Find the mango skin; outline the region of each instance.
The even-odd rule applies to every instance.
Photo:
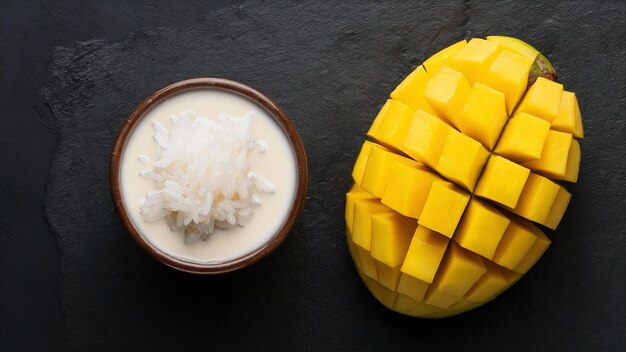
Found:
[[[571,200],[571,194],[554,179],[572,182],[577,181],[580,159],[580,140],[584,135],[577,97],[555,81],[556,73],[547,59],[531,46],[515,38],[492,36],[485,39],[463,40],[437,53],[420,65],[397,86],[372,123],[352,173],[354,184],[346,196],[346,236],[348,247],[358,273],[367,288],[381,304],[401,314],[424,318],[440,318],[456,315],[491,301],[521,278],[541,257],[552,243],[537,224],[553,229],[558,226]]]

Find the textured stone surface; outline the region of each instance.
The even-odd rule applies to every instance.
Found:
[[[0,132],[0,210],[0,348],[36,350],[192,349],[333,350],[380,350],[384,348],[473,347],[530,350],[611,350],[624,345],[626,276],[626,215],[624,120],[626,75],[623,58],[626,54],[626,5],[619,2],[526,4],[508,0],[495,5],[473,2],[344,2],[315,4],[251,1],[236,5],[221,3],[170,6],[159,3],[50,4],[43,2],[2,4],[0,27],[1,109],[5,126]],[[379,305],[359,281],[344,243],[343,203],[351,168],[366,130],[391,89],[423,59],[462,37],[504,33],[527,40],[553,61],[562,83],[577,93],[584,118],[585,135],[579,183],[568,188],[575,196],[558,231],[548,233],[554,244],[530,273],[497,300],[477,310],[444,321],[413,320],[394,313]],[[273,255],[247,270],[219,277],[197,277],[170,270],[144,255],[122,229],[110,199],[107,179],[109,151],[121,122],[142,98],[173,81],[196,76],[220,76],[241,81],[268,93],[288,111],[302,135],[309,159],[310,187],[305,211],[293,234]]]

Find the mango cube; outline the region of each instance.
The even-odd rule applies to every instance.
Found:
[[[352,236],[351,234],[353,229],[354,210],[355,202],[358,200],[370,199],[374,199],[374,197],[368,193],[363,190],[355,184],[354,184],[346,195],[346,203],[345,216],[347,228],[350,234],[350,239]]]
[[[456,52],[464,47],[468,42],[464,39],[430,56],[427,60],[423,62],[422,66],[424,66],[425,70],[429,72],[434,72],[442,66],[447,65],[449,57]]]
[[[487,270],[485,273],[467,293],[465,297],[469,302],[483,302],[492,298],[503,290],[508,286],[508,282],[500,267],[499,266],[488,261],[483,261]]]
[[[384,205],[380,203],[378,199],[363,199],[361,200],[356,200],[354,204],[354,215],[352,230],[352,238],[355,243],[369,252],[371,248],[372,230],[372,215],[379,213],[389,213],[394,212]]]
[[[413,111],[420,109],[432,114],[437,114],[429,104],[424,95],[424,93],[428,79],[428,74],[422,65],[420,65],[399,84],[390,95],[392,99],[403,103],[410,107]]]
[[[422,226],[418,226],[412,239],[401,268],[401,272],[428,283],[432,283],[438,268],[443,257],[449,242],[449,238],[441,235],[434,231]]]
[[[529,250],[518,266],[515,269],[516,272],[524,274],[536,263],[547,249],[551,243],[551,242],[539,228],[535,227],[532,228],[537,236],[537,238],[533,245]]]
[[[545,141],[540,159],[527,161],[521,164],[534,172],[556,179],[576,182],[578,175],[578,170],[580,159],[580,149],[577,148],[578,144],[574,145],[575,141],[571,134],[550,130]]]
[[[485,74],[479,81],[505,94],[506,108],[508,116],[510,115],[522,96],[526,91],[528,81],[529,71],[532,65],[533,61],[524,56],[515,53],[509,50],[502,50],[493,62]]]
[[[394,210],[405,216],[417,219],[420,215],[429,193],[432,183],[440,177],[421,164],[415,166],[408,165],[397,162],[392,164],[386,189],[381,199],[382,203]]]
[[[526,113],[519,113],[508,121],[494,151],[497,154],[517,163],[532,160],[540,159],[543,151],[544,145],[550,129],[550,124],[546,121]]]
[[[555,199],[549,212],[545,222],[543,224],[549,228],[553,229],[553,230],[557,228],[566,210],[571,199],[571,195],[564,187],[560,187]]]
[[[425,297],[424,302],[429,305],[437,307],[443,309],[447,309],[459,302],[462,301],[462,298],[438,289],[437,287],[431,285],[428,290]]]
[[[400,267],[391,267],[377,260],[375,260],[376,269],[377,273],[377,280],[380,284],[393,291],[397,293],[397,289],[401,274]]]
[[[363,248],[355,243],[355,247],[358,260],[360,264],[360,269],[362,270],[363,274],[375,280],[378,279],[376,266],[374,258],[371,255],[369,251]]]
[[[544,225],[551,210],[560,188],[559,185],[542,176],[532,173],[530,173],[521,195],[517,204],[512,211],[516,214],[521,216],[527,219]]]
[[[474,85],[467,100],[461,109],[460,113],[462,118],[459,127],[462,132],[483,144],[487,149],[492,150],[507,121],[508,117],[506,109],[505,98],[504,94],[483,84],[477,82]]]
[[[422,301],[426,293],[430,283],[415,278],[410,275],[405,273],[401,273],[400,278],[398,283],[397,292],[417,301]]]
[[[455,230],[469,200],[470,196],[460,188],[446,181],[435,181],[432,185],[430,192],[418,221],[419,224],[446,236],[451,238]]]
[[[521,194],[529,174],[529,170],[502,157],[495,155],[491,155],[484,170],[476,188],[474,194],[512,208],[516,205]]]
[[[580,109],[574,92],[564,91],[561,98],[561,102],[559,111],[556,117],[552,122],[552,129],[572,134],[575,138],[580,139],[584,137],[584,134]]]
[[[501,213],[494,207],[478,199],[472,199],[469,204],[462,218],[453,239],[463,247],[488,259],[492,259],[510,221],[508,218]]]
[[[414,111],[406,105],[396,100],[389,99],[378,114],[367,135],[383,145],[396,149],[404,141],[408,127],[411,122]]]
[[[470,191],[474,189],[479,176],[482,169],[489,156],[489,152],[478,142],[465,135],[451,128],[448,134],[443,146],[441,154],[435,170],[448,179]]]
[[[534,84],[529,89],[516,110],[516,113],[522,112],[526,112],[543,119],[551,123],[557,116],[561,102],[561,97],[563,92],[563,88],[562,84],[546,79],[542,77],[538,77]]]
[[[463,297],[476,282],[484,275],[487,270],[485,265],[480,256],[467,250],[452,242],[448,249],[448,253],[444,258],[436,278],[431,287],[435,287],[436,289],[453,295],[459,297]]]
[[[399,312],[407,315],[420,317],[439,312],[442,310],[436,307],[427,305],[422,303],[402,294],[398,294],[394,303],[394,309]]]
[[[397,212],[389,211],[391,212],[377,213],[372,215],[371,220],[371,254],[375,259],[388,266],[394,268],[402,264],[406,255],[410,243],[417,226],[417,220],[402,216]]]
[[[407,131],[404,144],[399,148],[405,153],[411,157],[433,168],[437,165],[446,139],[451,127],[438,118],[422,110],[417,110],[414,115],[411,123]]]
[[[385,148],[381,148],[379,145],[372,143],[363,174],[359,186],[366,191],[378,198],[382,197],[387,186],[392,164],[398,162],[413,166],[417,166],[417,162],[391,152]]]
[[[397,294],[394,290],[389,289],[370,277],[362,276],[363,280],[365,284],[370,291],[379,302],[389,309],[393,309],[393,307]]]
[[[537,236],[533,230],[527,227],[535,226],[529,223],[524,224],[514,219],[509,224],[505,231],[493,257],[493,261],[498,264],[511,270],[513,270],[517,267],[533,245],[537,238]]]
[[[360,184],[365,170],[365,168],[373,142],[365,141],[363,144],[355,162],[352,173],[352,177],[356,184]],[[385,147],[379,146],[383,149]]]
[[[478,38],[472,38],[465,46],[449,56],[449,66],[463,73],[468,81],[471,85],[482,77],[487,71],[489,67],[499,53],[501,49],[500,45],[496,42],[486,40]]]
[[[539,52],[534,48],[521,40],[513,37],[503,36],[487,36],[487,41],[493,41],[498,43],[505,49],[528,58],[530,60],[534,61],[537,56]]]
[[[463,74],[450,68],[443,66],[436,71],[430,73],[430,79],[427,84],[425,95],[430,104],[437,112],[439,117],[446,121],[459,128],[461,119],[460,110],[470,93],[471,87],[463,75]]]

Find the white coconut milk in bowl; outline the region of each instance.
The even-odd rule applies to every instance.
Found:
[[[247,266],[266,256],[280,244],[291,230],[303,208],[307,185],[307,162],[301,139],[285,112],[267,96],[245,85],[232,81],[214,78],[201,78],[179,82],[162,89],[143,101],[133,112],[120,130],[112,152],[110,182],[115,205],[126,229],[144,250],[163,263],[183,271],[206,274],[227,272]]]

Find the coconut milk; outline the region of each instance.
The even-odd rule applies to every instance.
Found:
[[[253,101],[237,94],[215,89],[200,89],[180,93],[165,99],[150,109],[136,125],[130,135],[122,155],[120,173],[122,198],[130,219],[143,237],[161,251],[185,261],[207,263],[219,263],[237,259],[253,252],[268,242],[281,227],[286,219],[294,201],[296,189],[296,160],[290,141],[280,126],[264,108]],[[139,155],[146,155],[152,160],[158,160],[158,146],[153,139],[154,132],[152,122],[157,121],[167,128],[171,126],[170,117],[187,110],[194,110],[198,115],[213,118],[223,113],[238,117],[254,112],[252,134],[253,139],[262,139],[268,142],[269,148],[263,153],[254,150],[249,153],[250,170],[262,175],[276,186],[276,192],[272,194],[254,193],[263,201],[262,205],[254,208],[251,220],[243,227],[237,226],[224,230],[216,229],[207,241],[199,241],[190,245],[185,244],[183,234],[171,230],[165,219],[154,222],[146,222],[140,211],[141,200],[149,192],[158,191],[158,185],[153,181],[138,175],[147,167],[138,160]]]

